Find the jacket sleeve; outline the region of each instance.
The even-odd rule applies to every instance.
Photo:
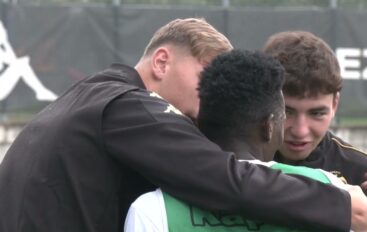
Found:
[[[103,128],[104,141],[108,153],[124,164],[135,170],[151,182],[170,194],[189,203],[211,210],[222,210],[234,213],[239,213],[248,218],[289,227],[317,231],[350,231],[351,205],[349,194],[344,191],[301,176],[289,176],[267,167],[254,165],[247,162],[238,162],[235,158],[234,154],[222,151],[218,146],[206,139],[188,118],[182,115],[166,102],[145,92],[135,91],[121,96],[108,105],[104,111]]]

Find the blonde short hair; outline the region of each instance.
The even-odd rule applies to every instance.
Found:
[[[181,47],[190,51],[192,56],[203,62],[207,62],[219,54],[232,50],[233,47],[228,39],[211,25],[202,18],[188,18],[184,19],[176,19],[163,26],[155,32],[149,43],[145,49],[143,56],[149,56],[157,48],[165,44],[170,44]]]

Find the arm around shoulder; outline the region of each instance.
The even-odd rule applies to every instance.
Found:
[[[143,94],[137,94],[118,99],[105,111],[104,134],[105,145],[110,155],[139,173],[150,182],[160,187],[173,196],[208,210],[222,210],[242,213],[251,218],[294,228],[323,231],[348,231],[350,227],[350,200],[347,193],[336,188],[311,180],[294,176],[288,176],[267,168],[252,164],[238,162],[233,154],[221,151],[218,146],[206,139],[188,119],[171,111],[166,111],[169,105],[161,100],[153,99]]]

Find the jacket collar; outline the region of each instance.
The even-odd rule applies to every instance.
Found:
[[[146,87],[137,71],[133,67],[119,63],[113,63],[109,68],[105,70],[104,74],[113,77],[118,78],[119,80],[132,85],[136,86],[140,88],[146,89]]]

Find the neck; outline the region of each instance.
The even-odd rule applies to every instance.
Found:
[[[147,90],[155,92],[157,92],[157,89],[152,77],[153,77],[153,73],[151,69],[148,68],[151,66],[146,63],[151,61],[150,60],[150,59],[145,58],[141,58],[141,60],[136,64],[135,68],[142,80]]]
[[[261,149],[261,145],[254,142],[247,142],[235,140],[230,144],[229,148],[231,148],[229,150],[234,152],[236,154],[236,158],[239,159],[258,159],[262,161],[264,161],[263,152]]]
[[[300,160],[294,160],[288,159],[285,157],[278,151],[276,155],[277,155],[277,161],[282,163],[292,165],[296,165],[300,162],[302,161]]]

